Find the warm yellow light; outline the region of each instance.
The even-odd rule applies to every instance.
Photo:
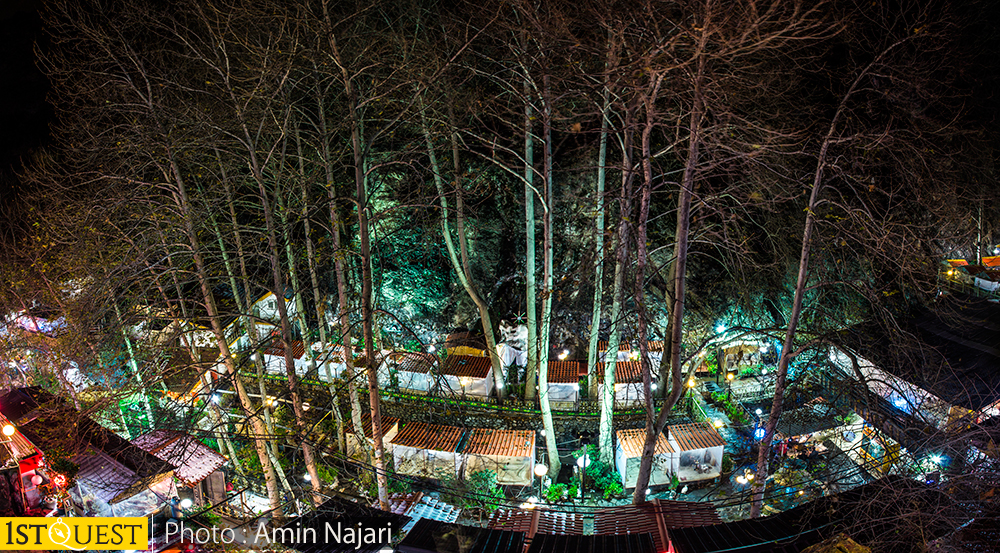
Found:
[[[2,429],[2,433],[7,437],[10,437],[14,435],[16,431],[16,429],[13,425],[9,424],[5,424]]]
[[[696,386],[696,382],[695,379],[691,378],[690,380],[689,378],[688,385],[691,389],[692,388]]]
[[[728,374],[727,375],[727,380],[731,380],[730,381],[734,380],[734,374],[730,373]]]
[[[721,428],[725,425],[724,424],[721,420],[717,419],[713,422],[714,427],[717,428]]]

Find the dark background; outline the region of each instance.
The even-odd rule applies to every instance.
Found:
[[[21,170],[22,160],[28,160],[33,151],[46,142],[53,111],[44,99],[48,90],[48,81],[37,68],[33,51],[35,41],[40,38],[41,23],[37,10],[40,0],[0,0],[0,84],[0,226],[9,230],[18,218],[17,199],[20,193],[16,172]],[[0,235],[9,235],[1,231]]]

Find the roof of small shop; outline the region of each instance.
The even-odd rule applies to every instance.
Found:
[[[326,524],[336,520],[352,523],[360,521],[367,521],[375,527],[386,524],[395,530],[404,527],[412,518],[402,514],[384,511],[340,496],[335,495],[318,507],[302,516],[291,518],[282,526],[282,530],[300,531],[304,528],[315,528],[318,534],[322,534]],[[379,543],[368,544],[341,543],[336,540],[328,541],[321,539],[314,542],[309,540],[289,546],[289,550],[305,553],[375,553],[382,550],[385,544]]]
[[[133,439],[133,443],[144,450],[175,467],[174,475],[186,485],[191,486],[196,485],[224,465],[226,461],[225,457],[204,444],[189,434],[167,430],[156,430]]]
[[[619,344],[619,351],[631,351],[631,345],[626,341],[621,341]],[[602,341],[604,340],[598,342],[598,351],[602,352],[607,350],[609,345],[609,341]]]
[[[388,362],[396,364],[396,370],[422,374],[430,372],[438,358],[429,353],[415,352],[399,351],[388,354]]]
[[[463,428],[418,422],[408,422],[391,441],[391,444],[423,449],[446,452],[455,452],[465,432]]]
[[[471,432],[469,439],[462,453],[468,454],[534,458],[536,435],[533,430],[515,430],[474,428]]]
[[[619,361],[615,363],[615,383],[636,383],[642,381],[642,371],[641,362],[637,360]],[[598,378],[603,379],[605,363],[599,363],[596,368]]]
[[[362,424],[364,435],[367,437],[373,435],[372,426],[372,421],[370,411],[364,410],[362,417]],[[399,419],[390,416],[382,415],[381,420],[382,430],[383,434],[394,425],[398,423]],[[346,417],[344,422],[345,428],[345,432],[352,434],[356,434],[352,418]]]
[[[275,340],[270,345],[263,349],[263,354],[279,357],[284,357],[285,353],[284,344],[279,340]],[[291,351],[294,359],[301,359],[305,352],[305,348],[302,341],[293,341],[291,344]]]
[[[491,359],[488,357],[484,357],[465,355],[451,355],[446,358],[441,369],[441,374],[459,377],[486,378],[489,375],[492,368]]]
[[[581,376],[586,376],[585,365],[578,361],[568,361],[559,360],[555,361],[549,361],[548,366],[548,376],[547,380],[549,383],[562,384],[578,384],[580,380]]]
[[[668,434],[677,444],[680,451],[688,451],[726,445],[726,441],[712,425],[706,422],[696,423],[674,425],[668,427]]]
[[[642,456],[642,450],[645,443],[646,429],[623,429],[616,432],[618,442],[621,447],[626,458],[638,458]],[[661,433],[658,437],[655,448],[654,455],[669,453],[674,451],[669,442],[666,436]]]

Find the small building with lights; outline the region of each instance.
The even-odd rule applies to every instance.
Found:
[[[451,477],[457,479],[462,465],[462,456],[457,452],[465,432],[463,428],[408,421],[390,441],[396,473],[412,476],[439,479]]]
[[[712,425],[706,422],[668,426],[666,435],[659,435],[655,446],[652,469],[650,475],[650,487],[671,484],[673,474],[677,474],[678,482],[687,483],[713,479],[720,476],[723,451],[726,443],[724,439]],[[625,488],[634,488],[637,480],[642,451],[645,441],[645,428],[644,429],[621,430],[616,433],[617,442],[615,463]]]
[[[378,370],[378,379],[380,388],[397,391],[422,394],[428,394],[433,386],[435,368],[439,359],[431,353],[399,351],[388,354]]]
[[[440,377],[438,381],[439,393],[443,395],[451,395],[472,396],[485,398],[489,397],[495,386],[491,359],[487,356],[464,355],[450,354],[444,360],[439,371]]]
[[[492,470],[497,474],[497,484],[506,485],[531,486],[534,477],[536,433],[530,430],[516,430],[475,428],[470,430],[462,451],[463,475],[466,476],[480,470]]]

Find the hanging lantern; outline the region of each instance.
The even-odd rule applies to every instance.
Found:
[[[31,478],[31,482],[34,486],[38,486],[42,484],[43,480],[42,476],[38,474],[34,474]]]
[[[63,475],[57,473],[52,475],[52,481],[56,486],[61,488],[66,486],[67,482],[67,478]]]

